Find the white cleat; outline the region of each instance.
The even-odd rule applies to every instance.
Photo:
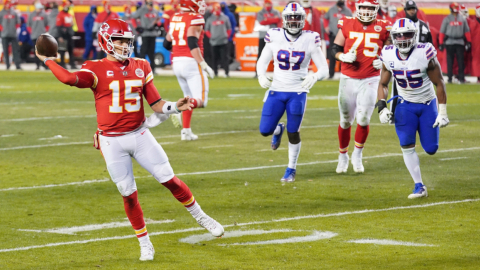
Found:
[[[201,217],[197,219],[197,223],[201,226],[208,230],[214,237],[220,237],[224,235],[224,229],[222,225],[212,218],[210,217],[206,214],[205,214],[201,216]]]
[[[339,159],[338,164],[336,170],[336,171],[338,174],[345,173],[347,172],[349,163],[349,158],[348,154],[339,154]]]
[[[190,131],[188,131],[184,129],[181,132],[181,140],[190,141],[197,140],[198,138],[198,136],[194,134]]]
[[[181,128],[182,126],[182,122],[181,113],[177,114],[171,114],[170,117],[171,121],[175,128]]]
[[[414,187],[413,193],[408,196],[409,199],[414,199],[424,197],[428,197],[428,194],[426,186],[425,186],[421,183],[417,183],[419,184],[415,184],[415,189]]]
[[[141,252],[140,260],[143,261],[150,261],[154,259],[155,250],[151,242],[146,243],[140,244]]]
[[[355,151],[352,155],[351,161],[353,168],[354,172],[359,173],[364,173],[364,167],[362,163],[362,153],[358,154],[355,153]]]

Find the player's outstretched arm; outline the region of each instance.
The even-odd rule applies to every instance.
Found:
[[[205,61],[201,53],[201,51],[198,45],[198,41],[200,37],[201,33],[203,29],[201,25],[197,26],[190,26],[187,31],[187,42],[192,56],[197,62],[200,66],[209,76],[212,80],[215,76],[215,74],[212,68],[208,66],[208,65]]]
[[[67,85],[74,86],[78,88],[90,88],[94,85],[95,81],[94,75],[88,72],[77,72],[71,73],[67,70],[62,67],[55,62],[56,57],[48,57],[39,54],[37,50],[35,52],[37,57],[49,68],[57,79],[61,82]]]
[[[270,88],[272,79],[266,76],[267,69],[269,64],[272,59],[273,55],[273,51],[271,47],[270,43],[267,43],[262,51],[262,52],[257,62],[257,66],[256,69],[259,83],[261,87],[266,89]]]
[[[170,115],[171,114],[177,114],[183,111],[190,110],[192,110],[193,105],[190,101],[190,97],[187,96],[178,100],[177,102],[170,102],[162,100],[156,103],[151,106],[152,110],[157,113]]]
[[[392,115],[391,111],[387,108],[386,98],[388,97],[388,87],[391,77],[391,73],[390,71],[386,69],[385,65],[383,63],[382,67],[383,66],[379,83],[377,97],[378,101],[377,102],[376,107],[378,107],[378,111],[381,124],[382,123],[390,123]]]
[[[439,126],[440,127],[446,127],[449,123],[446,106],[447,100],[446,89],[440,65],[436,57],[434,57],[429,63],[427,70],[427,74],[433,84],[435,85],[438,104],[438,108],[439,112],[433,127]]]

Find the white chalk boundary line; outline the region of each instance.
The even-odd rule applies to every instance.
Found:
[[[356,240],[351,240],[346,242],[350,243],[367,244],[386,245],[393,245],[412,246],[419,246],[434,247],[437,245],[425,244],[424,244],[409,242],[400,241],[383,239],[360,239]]]
[[[451,158],[444,158],[438,159],[441,161],[455,160],[462,159],[468,159],[468,157],[455,157]]]
[[[274,165],[254,167],[248,167],[232,169],[217,170],[211,171],[194,172],[186,173],[180,173],[176,174],[177,176],[196,175],[208,174],[223,173],[227,173],[241,171],[246,171],[264,169],[276,168],[280,167],[284,167],[287,165],[283,164],[281,165]],[[81,182],[74,182],[54,185],[56,184],[38,186],[26,187],[15,187],[0,189],[0,192],[5,191],[44,188],[56,187],[72,185],[77,185],[90,184],[111,181],[107,179],[103,179],[101,180],[88,180]],[[303,166],[321,164],[334,163],[338,162],[338,158],[333,160],[317,161],[297,164],[297,166]],[[363,159],[383,158],[387,157],[402,156],[404,155],[401,153],[389,153],[380,155],[372,156],[364,156]],[[437,152],[439,153],[456,152],[461,151],[476,150],[480,150],[480,147],[472,147],[470,148],[462,148],[441,150]],[[134,178],[136,179],[149,178],[153,176],[148,175],[146,176],[140,176]],[[419,155],[424,155],[427,153],[419,153]]]
[[[393,207],[382,209],[367,209],[363,210],[342,212],[336,213],[301,216],[277,219],[266,221],[258,221],[236,224],[225,225],[224,228],[228,227],[243,226],[273,223],[297,220],[344,216],[349,215],[371,213],[410,209],[433,207],[434,206],[455,204],[480,201],[480,199],[465,199],[467,200],[453,201],[447,201],[425,204],[407,206]],[[132,235],[118,236],[103,238],[99,238],[84,240],[65,242],[52,243],[41,245],[30,246],[5,249],[1,249],[0,253],[7,252],[20,251],[48,247],[81,244],[104,241],[127,239],[137,237],[133,233]],[[198,227],[169,231],[149,232],[150,236],[181,233],[204,230],[204,228]]]
[[[295,232],[295,230],[285,229],[275,229],[271,230],[246,230],[226,231],[225,233],[222,237],[222,239],[240,237],[248,235],[256,235],[276,233],[293,232]],[[206,234],[201,234],[193,235],[183,238],[180,239],[179,242],[184,243],[195,244],[201,242],[207,241],[211,241],[217,239],[216,237],[212,236],[212,234],[210,233],[204,233]]]
[[[219,246],[223,246],[254,245],[278,244],[292,243],[307,242],[311,242],[320,240],[325,239],[329,239],[334,237],[338,235],[339,234],[331,232],[325,231],[327,232],[314,231],[313,234],[305,236],[298,237],[294,237],[282,239],[278,239],[262,241],[250,242],[235,243],[229,244],[219,244]]]

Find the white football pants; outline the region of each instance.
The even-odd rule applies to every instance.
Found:
[[[376,76],[364,79],[354,79],[342,74],[340,78],[338,101],[340,116],[340,126],[344,129],[348,128],[352,125],[355,118],[358,124],[362,126],[366,126],[368,125],[375,106],[377,92],[380,76]]]
[[[174,177],[174,173],[167,156],[165,152],[152,135],[148,128],[142,128],[132,133],[116,137],[99,136],[101,150],[105,160],[107,168],[112,180],[116,184],[121,195],[125,197],[130,195],[137,190],[133,174],[132,157],[145,169],[154,176],[155,179],[161,183],[167,182]]]
[[[207,107],[209,87],[207,74],[202,70],[200,66],[196,61],[196,60],[190,57],[174,57],[172,61],[173,61],[173,71],[176,76],[184,95],[193,98],[198,99],[203,101],[203,107]]]

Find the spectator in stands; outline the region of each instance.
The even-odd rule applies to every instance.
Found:
[[[40,35],[47,32],[48,23],[48,19],[47,15],[44,11],[44,7],[40,2],[36,2],[35,5],[35,11],[31,12],[28,17],[28,27],[30,27],[31,31],[31,37],[33,44],[36,44],[36,41]],[[37,58],[39,57],[35,57],[36,69],[38,71],[40,67],[40,63],[46,69],[48,68]]]
[[[446,47],[447,56],[448,83],[452,83],[453,69],[454,57],[456,57],[458,64],[458,79],[460,83],[465,83],[464,68],[465,70],[464,57],[465,50],[469,50],[471,46],[471,38],[470,29],[467,22],[463,16],[459,14],[459,4],[455,2],[450,5],[451,14],[444,18],[440,29],[439,46],[439,50],[443,51]]]
[[[477,83],[480,83],[480,4],[478,4],[475,9],[475,18],[469,21],[469,26],[471,31],[472,41],[472,68],[471,75],[477,77]]]
[[[381,19],[390,21],[393,24],[395,22],[395,18],[397,13],[395,7],[395,15],[392,17],[390,13],[390,4],[389,0],[380,0],[380,7],[377,14],[377,19]]]
[[[27,29],[27,24],[25,18],[21,17],[20,16],[21,22],[20,29],[18,37],[18,41],[20,49],[20,57],[22,62],[27,62],[27,59],[33,46],[33,45],[29,31]]]
[[[205,33],[210,39],[210,44],[212,48],[213,61],[213,65],[212,67],[216,76],[218,76],[218,66],[220,63],[225,72],[227,78],[229,75],[228,45],[232,30],[230,23],[230,19],[223,13],[220,5],[215,5],[213,10],[213,14],[209,17],[205,24]]]
[[[161,19],[156,9],[154,9],[153,2],[152,0],[146,0],[144,5],[134,13],[130,16],[135,19],[140,18],[140,24],[139,28],[141,29],[140,33],[142,38],[142,44],[140,52],[140,57],[144,58],[148,55],[150,61],[150,65],[153,73],[155,73],[155,65],[154,61],[156,38],[158,36],[157,25]]]
[[[58,33],[56,25],[56,19],[59,13],[58,6],[56,3],[57,2],[51,2],[46,4],[46,11],[48,23],[48,33],[54,37],[58,39]]]
[[[334,53],[332,52],[333,42],[338,32],[337,24],[339,19],[341,19],[345,16],[352,16],[352,12],[349,8],[345,6],[345,2],[343,0],[339,0],[336,4],[329,9],[324,18],[328,21],[328,29],[327,34],[328,32],[330,44],[327,56],[329,61],[329,79],[333,78],[335,72],[336,60]]]
[[[4,61],[6,65],[6,69],[9,70],[10,68],[10,61],[9,56],[8,49],[10,45],[12,46],[13,60],[16,66],[17,71],[21,69],[20,49],[18,45],[17,34],[17,27],[20,23],[20,16],[14,11],[12,3],[9,1],[5,1],[3,10],[0,13],[1,36],[4,53]]]
[[[280,14],[281,13],[274,9],[271,0],[265,0],[263,9],[257,13],[256,20],[261,26],[258,30],[259,32],[259,41],[258,50],[257,61],[260,56],[262,51],[265,46],[265,42],[264,39],[268,29],[277,27],[282,24],[282,19]],[[257,75],[254,76],[257,77]]]
[[[416,5],[415,1],[412,0],[408,0],[405,5],[404,10],[406,14],[406,17],[414,22],[417,29],[417,42],[425,43],[427,42],[431,43],[433,42],[431,33],[428,25],[417,17],[418,11],[417,5]]]
[[[73,47],[73,38],[74,34],[73,25],[73,16],[69,12],[70,7],[73,1],[69,0],[63,2],[62,11],[59,12],[56,19],[56,25],[58,34],[59,50],[60,55],[61,59],[61,66],[65,68],[65,52],[68,51],[69,55],[69,62],[72,70],[77,68],[74,62]],[[65,50],[60,50],[61,44],[65,44]]]
[[[92,53],[93,51],[93,58],[91,59],[97,59],[97,51],[94,45],[93,46],[93,41],[97,38],[93,36],[93,29],[96,17],[97,17],[97,7],[95,6],[91,6],[90,8],[90,12],[85,18],[83,24],[85,35],[85,50],[83,56],[83,60],[88,60],[91,51]]]
[[[426,15],[421,9],[418,9],[417,16],[418,18],[424,22],[428,23]],[[406,13],[404,9],[402,9],[402,10],[398,12],[396,17],[395,19],[397,20],[401,18],[405,18],[406,17]],[[410,0],[402,0],[400,1],[403,7],[405,7],[406,3]]]

